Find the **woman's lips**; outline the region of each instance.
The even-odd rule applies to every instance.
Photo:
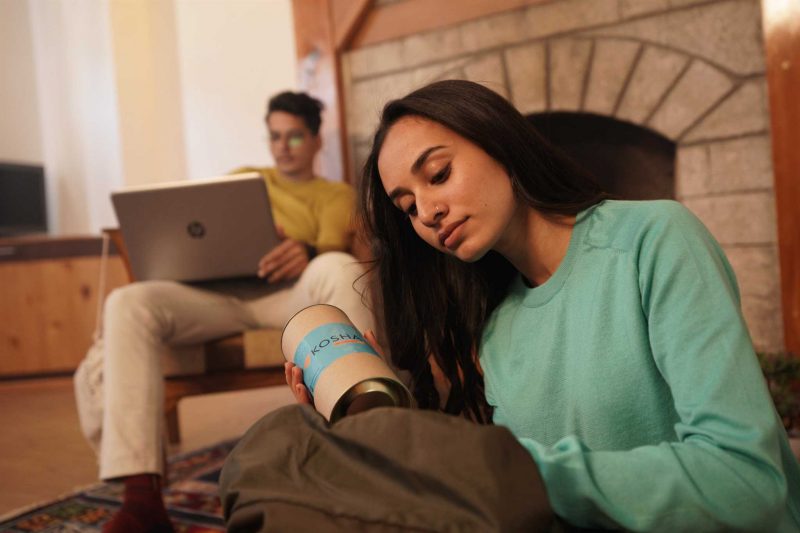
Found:
[[[463,224],[466,220],[466,218],[452,223],[444,228],[439,234],[439,240],[441,245],[449,249],[453,249],[459,242],[461,232],[460,230]]]

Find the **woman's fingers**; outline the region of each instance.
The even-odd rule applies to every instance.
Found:
[[[291,374],[290,385],[292,392],[298,403],[305,404],[310,404],[312,403],[310,394],[303,382],[302,369],[292,364],[292,368],[290,370]]]
[[[297,402],[303,404],[312,404],[311,396],[303,381],[302,370],[291,362],[285,362],[284,365],[285,377],[287,384],[290,388]]]
[[[291,387],[292,387],[291,379],[291,375],[292,369],[295,365],[293,363],[289,362],[285,362],[284,364],[285,376],[286,383]]]
[[[295,396],[300,404],[304,404],[313,405],[310,394],[307,388],[302,384],[297,384],[295,391]]]

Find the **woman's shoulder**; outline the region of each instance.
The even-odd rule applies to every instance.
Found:
[[[607,200],[598,205],[598,209],[615,217],[620,220],[631,220],[646,221],[685,216],[689,211],[685,206],[676,200],[666,199],[660,199],[658,200]]]
[[[640,244],[643,238],[664,232],[679,231],[695,231],[703,226],[686,207],[674,200],[651,200],[641,201],[619,200],[606,200],[594,208],[590,213],[587,221],[590,225],[587,238],[592,245],[626,250]]]

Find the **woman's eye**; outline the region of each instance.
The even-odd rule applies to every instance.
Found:
[[[443,182],[448,178],[451,170],[451,164],[448,163],[438,172],[431,178],[431,184],[437,184]]]
[[[416,216],[417,212],[416,204],[414,203],[413,203],[405,209],[404,212],[408,217],[412,217]]]

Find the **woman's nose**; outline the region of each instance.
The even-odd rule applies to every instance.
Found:
[[[438,203],[434,201],[422,203],[418,201],[417,203],[418,215],[421,222],[427,226],[435,226],[441,219],[445,217],[448,211],[446,204],[442,203]]]

